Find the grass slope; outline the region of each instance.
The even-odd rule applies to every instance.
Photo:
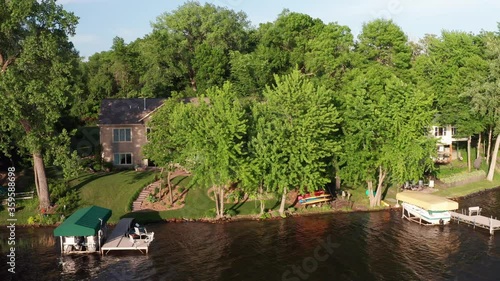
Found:
[[[80,207],[95,205],[111,209],[113,214],[108,222],[115,223],[128,212],[127,208],[131,197],[136,193],[136,191],[154,180],[154,172],[148,172],[122,171],[115,173],[102,173],[89,175],[85,175],[76,179],[70,183],[75,189],[79,191],[80,199]]]

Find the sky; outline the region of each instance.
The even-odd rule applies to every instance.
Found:
[[[440,34],[442,30],[455,30],[478,33],[482,30],[491,31],[498,31],[497,22],[500,22],[500,1],[496,0],[332,0],[328,1],[324,0],[209,0],[198,2],[212,4],[225,7],[237,11],[245,12],[253,26],[257,27],[261,23],[274,21],[282,10],[286,8],[292,11],[307,14],[314,18],[320,18],[324,23],[336,22],[342,25],[347,25],[355,36],[359,34],[363,24],[377,18],[381,17],[392,20],[399,25],[411,40],[415,41],[427,34]],[[186,1],[180,0],[58,0],[59,4],[79,17],[79,23],[76,30],[76,34],[71,40],[82,57],[87,57],[97,52],[106,51],[110,49],[114,37],[118,36],[123,38],[127,43],[143,37],[152,31],[151,23],[155,22],[157,17],[166,12],[170,13],[174,11]]]

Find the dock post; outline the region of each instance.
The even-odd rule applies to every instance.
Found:
[[[474,216],[473,225],[473,229],[475,229],[476,221],[475,223],[476,218]]]

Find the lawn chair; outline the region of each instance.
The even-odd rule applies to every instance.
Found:
[[[138,236],[142,239],[143,236],[147,237],[148,234],[146,228],[145,229],[144,227],[142,232],[139,227],[134,227],[134,232],[135,232],[134,234]]]
[[[144,242],[147,243],[149,243],[153,241],[154,239],[154,232],[150,232],[152,233],[148,233],[146,234],[147,236]]]
[[[129,240],[131,241],[132,245],[131,246],[135,247],[135,241],[133,237],[131,236],[129,236]]]

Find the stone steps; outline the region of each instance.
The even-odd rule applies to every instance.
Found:
[[[143,189],[137,198],[132,204],[132,212],[138,211],[142,210],[142,202],[148,197],[151,192],[155,190],[155,188],[160,187],[161,183],[161,179],[149,185]],[[172,174],[170,178],[174,178],[181,175],[188,175],[188,173],[184,171],[180,170],[182,171],[177,171]]]

